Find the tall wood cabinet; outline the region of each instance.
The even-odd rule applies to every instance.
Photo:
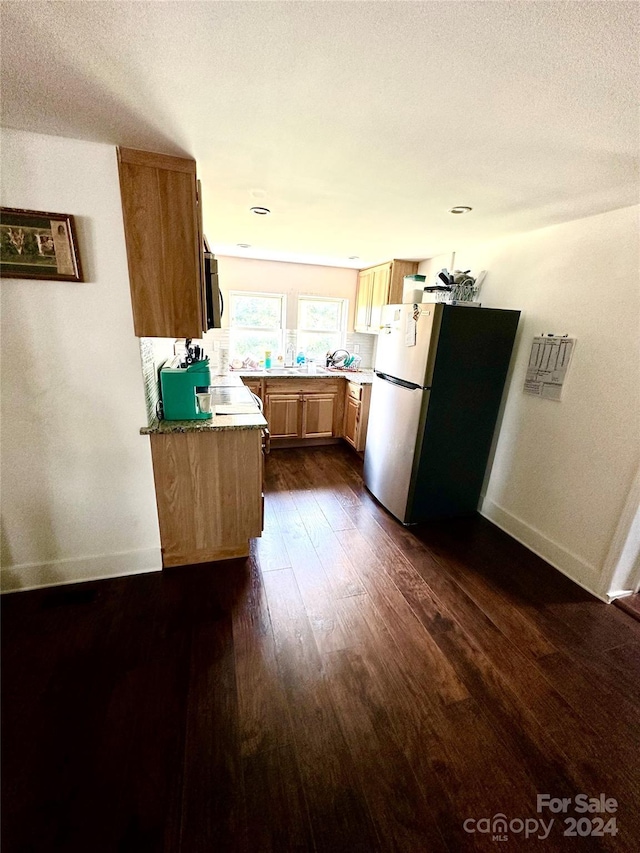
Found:
[[[382,310],[383,306],[402,302],[403,282],[404,275],[416,274],[418,266],[417,262],[399,260],[393,260],[373,267],[361,270],[358,279],[358,287],[356,299],[354,328],[356,332],[373,333],[377,334],[380,330]]]
[[[195,160],[119,147],[118,162],[127,255],[135,332],[136,336],[181,337],[199,338],[206,325],[203,312],[204,265],[201,212]]]

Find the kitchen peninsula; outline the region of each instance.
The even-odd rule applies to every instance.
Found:
[[[249,552],[249,539],[261,536],[263,525],[263,458],[268,449],[267,423],[257,406],[254,413],[213,415],[212,419],[179,421],[157,420],[140,430],[141,434],[150,436],[163,565],[164,568],[247,556]],[[211,377],[212,387],[241,386],[242,382],[239,376]]]

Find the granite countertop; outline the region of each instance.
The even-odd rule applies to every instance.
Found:
[[[259,379],[266,378],[283,378],[320,380],[330,378],[343,377],[359,384],[371,384],[373,380],[373,370],[369,369],[354,371],[317,367],[315,373],[309,373],[303,368],[273,368],[269,370],[231,370],[228,379],[233,376]]]
[[[267,426],[267,422],[263,415],[256,409],[255,414],[220,415],[215,415],[209,420],[194,420],[178,421],[156,420],[148,426],[140,429],[140,434],[144,435],[218,431],[223,430],[245,430],[262,429]]]

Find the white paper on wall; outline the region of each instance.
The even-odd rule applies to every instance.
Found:
[[[534,337],[524,384],[524,392],[551,400],[560,401],[563,387],[571,360],[576,339],[563,336],[548,335]]]

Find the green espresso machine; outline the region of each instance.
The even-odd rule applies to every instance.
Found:
[[[204,420],[212,418],[212,412],[200,412],[196,393],[208,393],[211,380],[210,366],[208,357],[188,364],[179,356],[161,366],[160,373],[160,381],[164,420]]]

